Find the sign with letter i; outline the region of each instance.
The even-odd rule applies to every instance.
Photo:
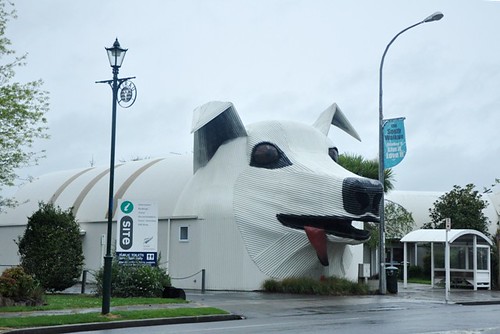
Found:
[[[119,263],[144,263],[153,265],[157,265],[158,216],[158,210],[156,202],[125,200],[122,199],[118,201],[117,224],[117,237],[116,252]]]

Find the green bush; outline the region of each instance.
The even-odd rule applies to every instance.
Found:
[[[64,211],[50,203],[46,204],[41,202],[38,210],[28,219],[28,223],[23,236],[18,239],[19,253],[21,257],[21,265],[26,272],[34,276],[46,291],[61,291],[74,285],[82,272],[84,258],[79,226],[71,210]]]
[[[263,286],[262,286],[265,291],[275,293],[282,292],[281,287],[281,283],[276,280],[272,279],[268,279],[264,281]]]
[[[424,272],[421,267],[417,266],[409,266],[408,269],[408,277],[411,278],[425,278]]]
[[[170,279],[165,270],[160,267],[134,263],[130,264],[120,264],[116,261],[113,261],[111,279],[111,296],[116,297],[162,297],[164,288],[171,285]],[[102,296],[103,288],[103,280],[104,268],[102,268],[95,274],[97,286],[97,294]]]
[[[430,249],[429,252],[424,256],[423,261],[423,271],[422,273],[424,277],[426,277],[430,278],[431,276],[431,260]]]
[[[10,299],[15,302],[24,302],[29,305],[35,305],[43,303],[43,289],[37,281],[30,275],[26,273],[22,267],[16,266],[5,270],[0,277],[0,296],[6,298]]]
[[[499,236],[500,238],[500,227],[497,227],[496,233],[495,234],[492,238],[493,244],[492,251],[490,259],[491,270],[490,277],[491,275],[491,280],[492,288],[497,289],[495,290],[500,290],[500,282],[498,282],[499,264],[499,253],[498,244],[496,241]]]
[[[265,291],[270,292],[300,294],[327,295],[364,295],[370,293],[367,285],[363,283],[356,283],[342,278],[334,277],[322,278],[321,281],[306,277],[302,277],[298,278],[286,278],[280,281],[273,279],[265,280],[262,286]]]

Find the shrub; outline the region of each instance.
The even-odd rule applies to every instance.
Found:
[[[495,234],[492,239],[493,243],[492,251],[490,259],[491,265],[491,272],[490,274],[492,287],[497,290],[500,290],[500,282],[498,281],[499,265],[499,255],[498,242],[496,242],[500,236],[500,227],[498,227]]]
[[[431,276],[431,258],[430,251],[424,256],[423,261],[423,271],[422,273],[424,277],[430,278]]]
[[[421,267],[417,266],[409,266],[408,269],[408,277],[411,278],[424,278],[425,276]]]
[[[170,279],[165,270],[157,266],[153,266],[142,264],[120,264],[113,260],[111,278],[111,296],[116,297],[161,297],[165,288],[171,285]],[[103,288],[103,284],[104,268],[101,268],[96,274],[97,294],[102,296]]]
[[[29,217],[27,226],[23,236],[18,239],[19,253],[21,257],[21,266],[38,280],[44,289],[51,291],[61,291],[74,285],[81,274],[84,259],[79,226],[71,210],[64,211],[52,204],[39,203],[39,210]]]
[[[335,277],[322,278],[321,281],[306,277],[302,277],[300,278],[286,278],[280,281],[273,279],[265,280],[262,286],[265,291],[270,292],[300,294],[327,295],[364,295],[370,293],[367,285],[363,283],[358,283],[352,282],[346,279]]]
[[[272,293],[282,292],[281,285],[277,280],[273,279],[268,279],[264,281],[263,285],[263,289],[268,292],[274,292]]]
[[[29,305],[35,305],[43,303],[43,289],[37,281],[30,275],[26,273],[22,267],[16,266],[5,270],[0,277],[0,297],[7,298],[17,303],[22,302]]]

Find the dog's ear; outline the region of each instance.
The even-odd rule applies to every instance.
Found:
[[[193,164],[194,172],[207,164],[221,145],[225,142],[234,138],[247,136],[245,128],[236,110],[231,102],[227,102],[211,101],[199,107],[194,110],[192,128],[191,132],[194,133],[194,157]]]
[[[327,136],[331,125],[338,127],[358,140],[361,141],[360,137],[354,128],[340,109],[335,102],[332,105],[322,112],[316,121],[316,122],[312,125]]]

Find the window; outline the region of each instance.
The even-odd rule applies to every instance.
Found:
[[[489,269],[488,264],[490,260],[489,257],[489,247],[484,247],[478,246],[477,249],[477,269],[480,270],[487,270]],[[473,270],[473,247],[469,247],[469,268],[467,268]]]
[[[467,248],[464,246],[451,246],[450,249],[450,268],[457,269],[468,269],[466,266],[466,254]],[[469,263],[469,267],[473,266]]]
[[[179,241],[183,241],[185,242],[189,240],[188,226],[181,226],[179,230],[180,234],[179,235]]]
[[[489,258],[489,248],[483,247],[478,247],[477,250],[477,269],[480,270],[488,270],[489,268],[488,264],[489,264],[490,259]]]

